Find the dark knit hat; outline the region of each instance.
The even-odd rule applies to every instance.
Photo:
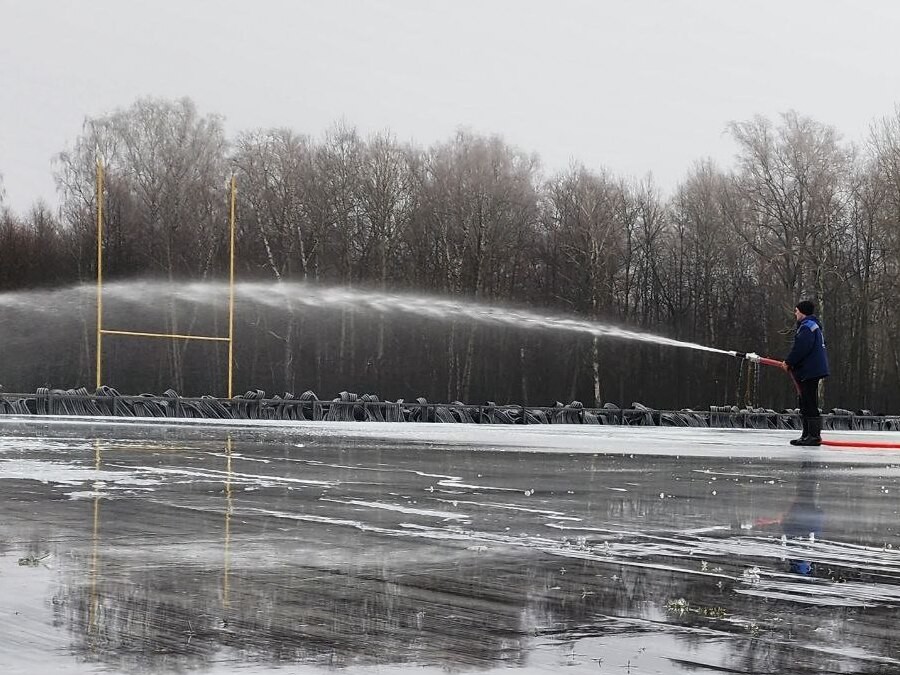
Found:
[[[815,305],[812,301],[808,300],[803,300],[797,303],[796,307],[802,314],[807,315],[813,315],[815,312]]]

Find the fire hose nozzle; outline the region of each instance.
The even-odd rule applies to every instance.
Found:
[[[761,357],[757,354],[752,352],[745,353],[743,352],[731,351],[727,353],[737,358],[744,359],[750,361],[754,363],[759,363],[763,357]]]

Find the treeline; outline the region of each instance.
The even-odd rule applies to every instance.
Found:
[[[245,132],[227,139],[220,116],[199,114],[192,102],[145,99],[110,115],[86,120],[82,134],[57,158],[56,177],[62,201],[57,215],[40,203],[24,215],[3,208],[0,218],[0,291],[67,284],[95,279],[96,233],[95,166],[99,156],[105,168],[105,273],[107,278],[224,279],[228,271],[228,183],[237,178],[238,278],[303,281],[328,285],[414,291],[575,315],[711,346],[783,356],[790,342],[791,310],[799,298],[814,298],[825,323],[833,373],[826,390],[826,406],[897,412],[900,403],[900,110],[873,123],[869,137],[849,144],[831,127],[790,111],[774,122],[760,117],[728,126],[738,150],[734,166],[726,169],[699,160],[672,194],[663,195],[650,178],[636,181],[579,165],[548,177],[536,157],[495,138],[462,131],[429,149],[399,142],[388,132],[363,138],[354,128],[339,125],[319,139],[284,128]],[[241,317],[244,332],[256,325],[258,335],[237,342],[238,381],[273,392],[315,388],[323,396],[345,389],[396,397],[549,403],[577,397],[587,404],[639,400],[661,408],[732,402],[785,406],[793,403],[788,386],[775,374],[765,374],[758,390],[738,378],[735,361],[685,350],[448,322],[439,328],[343,311],[327,320],[287,310],[282,317]],[[221,366],[214,356],[185,382],[185,346],[174,344],[164,352],[154,382],[128,382],[137,389],[171,385],[199,393],[219,387]],[[89,356],[86,352],[54,386],[90,383]],[[178,328],[179,316],[172,311],[169,328]]]

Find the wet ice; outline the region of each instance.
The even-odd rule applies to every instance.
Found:
[[[528,674],[564,667],[570,672],[680,672],[709,668],[743,672],[890,672],[900,668],[892,630],[900,598],[895,490],[899,474],[894,453],[788,448],[789,432],[678,429],[445,427],[441,425],[262,424],[177,426],[87,422],[65,423],[4,420],[0,425],[0,489],[5,507],[0,530],[0,659],[4,672],[129,670],[267,673],[292,664],[317,673],[344,667],[356,672],[500,671],[511,665]],[[17,560],[50,554],[32,569]]]

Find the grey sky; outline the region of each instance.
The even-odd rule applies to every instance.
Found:
[[[341,118],[366,132],[384,129],[425,146],[447,138],[459,126],[499,135],[523,150],[539,153],[549,174],[575,159],[625,175],[640,176],[651,170],[665,191],[674,187],[696,158],[710,156],[727,165],[734,149],[724,132],[726,122],[793,109],[835,126],[850,139],[863,140],[871,120],[891,113],[900,99],[900,3],[779,0],[631,0],[615,2],[451,0],[305,1],[159,0],[153,3],[116,0],[0,0],[0,165],[10,206],[22,212],[39,196],[56,204],[50,158],[75,140],[84,118],[128,106],[139,96],[192,97],[201,113],[222,113],[230,136],[253,127],[285,126],[317,136]]]

